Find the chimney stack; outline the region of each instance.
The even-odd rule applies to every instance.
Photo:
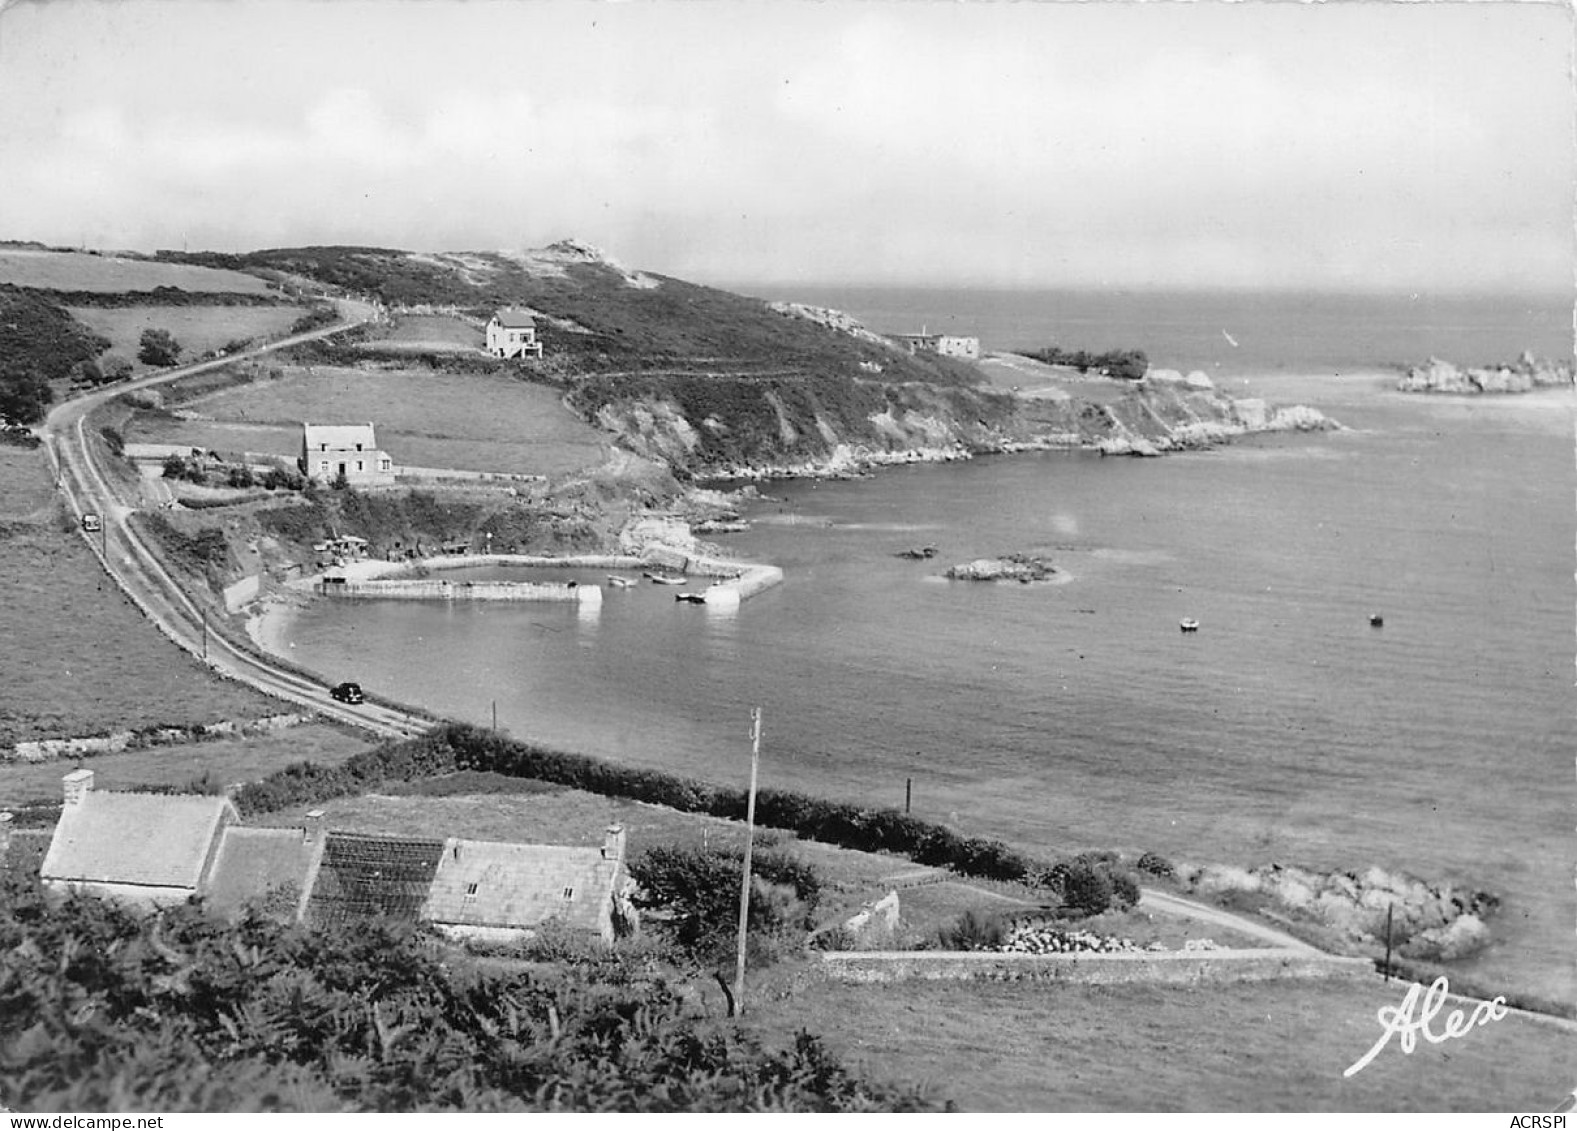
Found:
[[[603,859],[616,862],[621,861],[625,850],[625,832],[621,824],[613,824],[606,827],[604,843],[601,850]]]
[[[65,775],[62,779],[64,802],[67,807],[81,804],[93,787],[94,779],[94,771],[84,768],[80,768]]]
[[[322,840],[324,835],[325,813],[320,809],[314,809],[305,814],[304,820],[303,837],[304,843],[314,843]]]

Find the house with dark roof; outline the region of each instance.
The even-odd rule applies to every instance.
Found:
[[[199,895],[207,910],[234,921],[251,905],[275,918],[319,926],[376,918],[429,923],[451,937],[502,940],[526,937],[550,921],[609,941],[636,922],[625,864],[625,830],[609,825],[599,847],[581,847],[325,832],[323,812],[314,809],[301,828],[244,826],[228,799],[221,797],[94,791],[92,771],[83,769],[64,777],[65,806],[40,870],[41,879],[51,891],[90,893],[149,908],[181,903]]]
[[[229,799],[215,796],[95,791],[93,770],[78,769],[63,777],[64,806],[39,872],[46,890],[98,895],[142,908],[182,903],[202,890],[214,866],[225,830],[241,821]]]
[[[621,915],[625,881],[625,832],[620,825],[606,828],[603,845],[596,848],[475,841],[453,838],[447,840],[420,917],[451,937],[501,941],[524,936],[553,920],[571,930],[593,933],[610,943],[616,935],[615,917]]]
[[[332,832],[326,836],[323,855],[305,907],[305,921],[314,926],[374,917],[417,922],[445,849],[445,841]]]
[[[543,347],[537,339],[534,319],[531,312],[512,307],[506,307],[497,311],[486,325],[486,350],[495,357],[504,358],[542,357]]]
[[[297,467],[308,479],[328,484],[342,477],[351,485],[387,485],[395,482],[391,456],[378,448],[373,423],[329,425],[303,422],[302,427],[302,448]]]

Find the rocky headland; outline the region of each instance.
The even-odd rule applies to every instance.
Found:
[[[1515,364],[1503,366],[1462,368],[1438,358],[1431,358],[1425,365],[1411,367],[1397,385],[1400,391],[1460,395],[1522,393],[1549,387],[1572,387],[1574,370],[1568,363],[1537,359],[1531,352],[1524,352]]]

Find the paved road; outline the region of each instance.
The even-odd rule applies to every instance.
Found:
[[[177,645],[203,659],[215,671],[247,683],[268,694],[389,738],[417,734],[433,725],[430,717],[371,703],[351,706],[329,699],[325,681],[301,674],[233,645],[208,628],[206,613],[162,566],[127,520],[140,500],[129,489],[100,466],[87,436],[87,420],[92,412],[114,398],[307,341],[324,338],[371,320],[375,311],[367,304],[338,300],[342,322],[220,359],[166,370],[67,400],[51,410],[42,428],[58,485],[74,515],[100,514],[103,528],[97,533],[82,532],[112,578],[153,623]]]

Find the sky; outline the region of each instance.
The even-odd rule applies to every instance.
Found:
[[[0,0],[0,237],[104,248],[236,250],[339,242],[435,251],[528,248],[573,236],[630,265],[704,282],[1005,287],[1568,290],[1574,285],[1574,115],[1571,7],[1536,3],[1055,2],[972,0],[508,0]]]

